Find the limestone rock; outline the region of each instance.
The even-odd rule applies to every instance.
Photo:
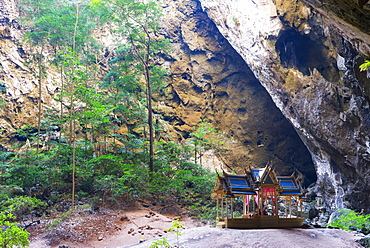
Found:
[[[360,209],[364,207],[370,212],[369,191],[370,153],[368,137],[370,125],[369,100],[368,87],[363,75],[356,69],[362,60],[361,55],[369,52],[369,43],[368,27],[349,18],[346,14],[339,16],[340,10],[348,12],[350,6],[356,9],[349,1],[330,1],[324,11],[312,1],[303,1],[309,5],[304,5],[298,1],[230,1],[201,0],[202,6],[224,36],[249,65],[256,77],[267,90],[275,103],[289,121],[293,124],[299,135],[310,151],[315,165],[318,178],[318,189],[327,205],[334,208],[342,208],[349,204],[344,201],[349,200],[350,207]],[[231,14],[241,25],[226,25],[225,18]],[[359,20],[367,20],[370,16],[368,10],[357,13]],[[279,18],[271,16],[270,4],[275,4]],[[345,59],[338,71],[337,59],[341,57]],[[348,23],[340,21],[339,17],[348,19]]]
[[[216,129],[223,132],[224,136],[233,141],[224,146],[221,162],[217,159],[203,158],[209,165],[228,170],[233,169],[242,173],[247,164],[254,166],[264,166],[271,159],[276,166],[280,174],[289,175],[296,169],[304,175],[306,186],[315,179],[315,174],[310,156],[308,152],[291,125],[274,105],[268,93],[260,84],[250,69],[229,43],[221,34],[196,2],[187,0],[182,2],[174,1],[165,1],[163,24],[166,38],[170,39],[173,45],[173,51],[170,55],[172,62],[169,67],[171,75],[171,91],[167,101],[161,103],[159,111],[175,128],[184,138],[195,129],[193,127],[203,119],[210,121]],[[223,16],[224,25],[231,26],[244,25],[231,17],[231,11],[243,11],[236,8],[229,11],[230,16]],[[270,10],[274,5],[268,4],[263,7]],[[179,137],[175,133],[174,137]]]

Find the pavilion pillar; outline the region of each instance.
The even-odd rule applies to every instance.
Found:
[[[257,203],[258,201],[257,211],[258,215],[261,215],[261,193],[259,190],[257,196],[258,196]]]
[[[260,200],[261,198],[260,202],[261,208],[261,213],[259,214],[264,215],[264,204],[265,196],[263,188],[261,186],[261,195]]]
[[[273,206],[273,213],[276,217],[278,215],[277,212],[277,208],[278,208],[277,204],[278,204],[277,196],[276,187],[274,190]]]
[[[219,216],[219,199],[216,199],[216,217],[218,220]]]
[[[246,215],[247,209],[246,211],[247,206],[246,208],[247,204],[246,203],[247,197],[245,194],[243,197],[243,215]]]
[[[226,211],[226,218],[228,218],[229,207],[228,206],[228,198],[226,198],[226,207],[225,205]]]
[[[221,217],[224,218],[224,200],[225,199],[221,198]]]
[[[250,195],[246,196],[248,202],[247,207],[247,212],[249,215],[250,211],[250,204],[251,200],[250,202],[251,198],[251,197],[248,196]]]
[[[284,197],[285,207],[285,218],[288,218],[288,206],[287,199],[288,198]]]
[[[299,200],[297,196],[296,199],[296,217],[297,219],[299,215],[298,206],[299,203],[298,202]]]
[[[234,200],[235,199],[231,198],[231,210],[230,208],[231,214],[231,218],[233,218],[234,206]]]

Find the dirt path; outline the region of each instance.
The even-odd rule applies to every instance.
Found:
[[[46,229],[53,222],[50,220],[42,220],[40,225],[34,227],[30,230],[31,236],[30,248],[42,248],[57,247],[64,245],[70,248],[97,248],[106,247],[112,248],[121,247],[160,237],[166,235],[166,229],[170,228],[174,220],[179,219],[187,227],[184,229],[193,228],[201,225],[187,217],[182,217],[175,215],[163,215],[153,210],[145,209],[140,209],[135,211],[113,212],[103,214],[81,215],[67,221],[63,222],[51,231]]]

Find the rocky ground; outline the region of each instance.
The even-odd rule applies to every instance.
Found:
[[[208,226],[186,229],[184,229],[178,243],[174,234],[168,235],[168,240],[173,246],[178,244],[182,248],[204,248],[208,247],[217,248],[287,248],[285,247],[294,248],[353,248],[362,246],[354,241],[357,237],[353,234],[342,230],[330,229],[319,229],[315,228],[303,229],[299,228],[293,229],[255,229],[247,230],[225,229],[212,228]],[[131,245],[126,247],[139,248],[149,248],[151,240],[140,244]]]
[[[177,219],[186,224],[186,228],[193,228],[201,225],[187,217],[182,217],[173,213],[178,213],[181,209],[166,207],[149,208],[145,203],[132,209],[124,210],[113,210],[101,209],[96,213],[92,213],[79,209],[73,216],[65,213],[56,217],[46,219],[42,217],[39,224],[33,225],[27,229],[31,233],[30,238],[31,242],[29,247],[34,248],[59,247],[69,248],[86,247],[120,247],[137,243],[150,239],[161,237],[166,234],[165,230],[171,227],[173,221]]]
[[[320,228],[274,229],[255,229],[251,230],[219,229],[206,225],[199,224],[189,218],[169,213],[164,213],[163,209],[152,209],[145,205],[135,209],[114,211],[102,210],[98,213],[92,214],[78,214],[73,217],[64,215],[57,218],[40,220],[40,224],[34,225],[27,230],[31,232],[31,248],[45,248],[49,247],[68,248],[116,248],[120,247],[149,248],[152,242],[165,237],[173,247],[192,248],[240,248],[244,247],[263,248],[298,247],[308,248],[312,247],[337,248],[341,247],[346,248],[363,247],[354,241],[363,237],[363,235],[336,229]],[[184,225],[181,236],[177,238],[176,234],[167,232],[164,230],[170,228],[174,219],[179,219]]]

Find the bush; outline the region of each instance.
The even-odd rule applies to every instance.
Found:
[[[20,195],[24,193],[22,188],[18,187],[19,186],[7,185],[0,185],[0,202],[4,200],[6,200],[13,197],[17,195]]]
[[[201,222],[206,223],[213,225],[215,224],[216,214],[217,209],[216,208],[215,203],[213,199],[209,199],[209,202],[203,201],[195,203],[191,206],[190,207],[191,214],[193,218]]]
[[[18,227],[18,223],[13,223],[7,220],[10,219],[14,219],[15,217],[10,213],[6,214],[0,211],[0,247],[4,248],[16,246],[19,247],[27,247],[29,244],[29,238],[28,240],[29,233],[22,228]]]
[[[370,232],[370,214],[364,215],[359,214],[352,210],[346,209],[342,209],[338,211],[340,215],[337,217],[330,223],[327,225],[349,231],[352,230],[356,230],[364,233],[367,234]]]
[[[2,206],[0,210],[6,212],[12,212],[19,217],[23,218],[25,215],[29,215],[33,213],[33,211],[39,209],[41,210],[46,208],[47,204],[43,202],[39,199],[33,197],[23,196],[18,196],[13,198],[12,198],[1,202]]]

